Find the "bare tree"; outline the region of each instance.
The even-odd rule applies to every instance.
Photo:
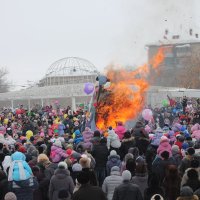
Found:
[[[8,71],[4,68],[0,68],[0,93],[8,92],[9,90],[10,85],[7,79]]]

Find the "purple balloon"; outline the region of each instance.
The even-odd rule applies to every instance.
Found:
[[[88,83],[90,82],[86,83],[85,82],[84,91],[87,95],[91,94],[94,90],[94,86],[93,83]]]

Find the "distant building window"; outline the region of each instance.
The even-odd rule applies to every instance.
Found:
[[[177,45],[175,48],[177,58],[178,57],[186,57],[191,56],[191,48],[190,44],[186,44],[184,45]]]

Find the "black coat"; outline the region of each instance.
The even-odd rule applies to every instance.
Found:
[[[164,196],[164,192],[162,188],[158,186],[154,186],[152,187],[147,187],[149,188],[145,189],[144,194],[144,200],[151,200],[151,197],[156,194],[160,194],[163,198]]]
[[[8,181],[6,175],[3,179],[3,176],[0,181],[0,200],[4,200],[4,197],[5,195],[8,191]]]
[[[111,200],[143,200],[143,199],[142,195],[138,186],[134,184],[129,181],[124,181],[122,184],[115,188],[114,194],[113,195],[113,199]]]
[[[97,144],[93,146],[92,156],[93,156],[96,162],[95,168],[106,168],[107,159],[109,154],[109,152],[107,148],[106,144]]]
[[[82,171],[86,172],[86,174],[87,172],[90,180],[90,184],[93,186],[97,186],[98,185],[97,180],[97,178],[94,171],[91,169],[87,168],[83,168]]]
[[[136,144],[134,138],[135,137],[130,137],[132,138],[124,139],[123,138],[120,149],[120,153],[121,161],[123,159],[128,152],[129,148],[132,148],[136,146]]]
[[[73,197],[72,195],[72,200],[106,200],[106,196],[105,195],[100,187],[92,186],[88,184],[84,185],[82,185],[78,191],[74,193]]]

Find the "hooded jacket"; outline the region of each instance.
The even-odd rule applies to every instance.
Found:
[[[110,155],[109,157],[108,155],[108,160],[106,166],[107,171],[107,175],[110,175],[111,169],[112,167],[116,166],[120,168],[121,168],[121,163],[120,156],[118,155]]]
[[[54,152],[54,156],[51,158],[53,163],[57,163],[61,161],[62,158],[67,158],[68,155],[65,153],[63,149],[53,144],[51,148],[51,152]]]
[[[120,148],[121,144],[118,136],[114,131],[115,130],[110,130],[108,131],[107,144],[107,148],[110,149],[110,147],[117,148],[117,149]]]
[[[169,152],[169,157],[172,157],[172,148],[168,141],[162,141],[164,142],[160,142],[160,144],[157,150],[157,154],[161,157],[161,154],[165,151]]]
[[[80,131],[78,130],[76,130],[73,135],[74,139],[74,143],[77,145],[79,143],[83,141],[83,137]]]
[[[82,134],[83,136],[84,145],[86,149],[91,148],[92,144],[91,141],[93,137],[93,132],[87,127],[86,127]]]
[[[118,136],[120,140],[121,141],[124,136],[125,131],[126,133],[126,129],[123,125],[119,125],[115,128],[115,132]]]
[[[69,170],[63,169],[58,168],[55,172],[51,179],[49,189],[49,194],[50,200],[59,200],[59,192],[63,192],[64,191],[69,195],[68,198],[73,194],[74,187],[74,183],[72,178],[71,178]]]
[[[121,184],[123,180],[119,171],[114,171],[115,170],[111,171],[111,172],[110,176],[106,177],[103,183],[102,188],[103,192],[106,193],[107,197],[108,200],[112,200],[112,199],[114,192],[115,188]]]

